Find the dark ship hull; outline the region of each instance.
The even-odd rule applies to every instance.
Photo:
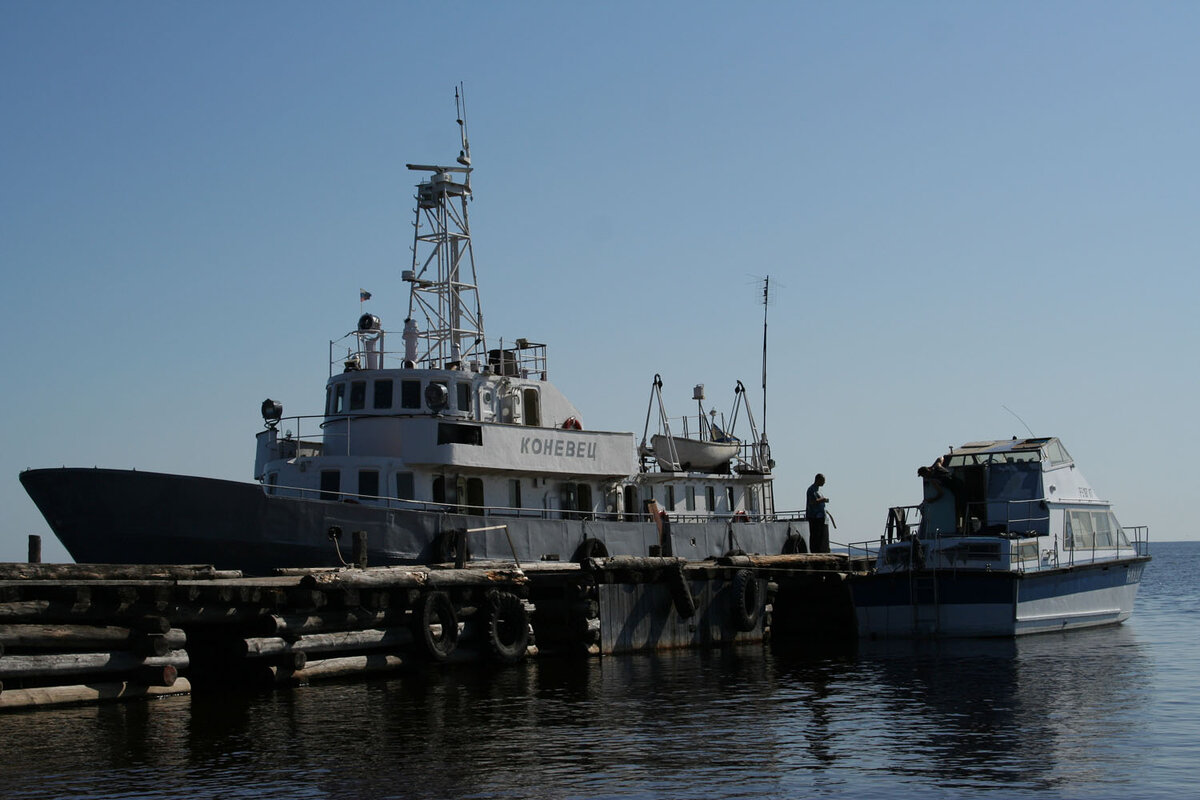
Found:
[[[656,523],[645,519],[545,519],[539,511],[529,510],[538,516],[497,516],[412,508],[421,504],[394,501],[394,507],[349,502],[268,495],[259,484],[139,471],[75,468],[27,470],[20,475],[22,484],[70,555],[79,563],[201,564],[259,574],[286,567],[337,567],[349,560],[353,532],[366,531],[370,566],[452,561],[459,532],[505,524],[507,529],[467,532],[467,550],[472,559],[573,560],[584,554],[646,555],[657,545],[666,554],[699,560],[735,552],[770,554],[806,549],[807,525],[801,520],[738,523],[720,520],[671,524],[665,541]],[[329,529],[339,528],[343,535],[335,542]]]

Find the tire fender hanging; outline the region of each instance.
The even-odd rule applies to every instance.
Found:
[[[745,632],[753,630],[758,624],[763,608],[763,597],[760,582],[751,570],[741,569],[735,574],[731,586],[731,594],[730,609],[734,626],[740,631]]]
[[[496,661],[506,664],[515,664],[524,658],[529,644],[529,616],[523,601],[513,593],[504,591],[492,591],[486,596],[483,608],[486,635],[490,654]]]
[[[422,596],[413,612],[413,628],[414,638],[423,645],[428,656],[436,661],[445,661],[456,648],[459,636],[458,621],[457,614],[447,593],[440,591],[432,591]],[[434,625],[439,627],[435,633]]]

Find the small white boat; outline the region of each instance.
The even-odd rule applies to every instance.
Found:
[[[865,637],[980,637],[1009,636],[1119,623],[1130,617],[1142,572],[1149,559],[1146,527],[1122,528],[1107,502],[1099,499],[1057,437],[972,442],[945,455],[924,472],[925,501],[921,505],[890,508],[886,530],[880,541],[853,546],[850,554],[874,556],[870,572],[849,579],[859,634]]]
[[[665,471],[680,471],[719,472],[728,471],[730,463],[742,447],[739,442],[704,441],[690,438],[657,434],[650,438],[659,467]]]

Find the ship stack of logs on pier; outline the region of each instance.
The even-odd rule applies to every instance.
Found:
[[[850,566],[845,555],[741,556],[693,563],[670,557],[585,557],[576,562],[471,562],[441,565],[279,570],[271,576],[252,576],[200,566],[0,564],[0,709],[201,691],[212,687],[284,685],[440,663],[486,662],[509,665],[536,654],[591,655],[764,641],[773,636],[849,636],[854,622],[843,580]]]

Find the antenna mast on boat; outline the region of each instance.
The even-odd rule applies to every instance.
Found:
[[[763,423],[762,432],[762,441],[766,443],[767,437],[767,326],[767,308],[769,304],[769,275],[764,278],[763,287],[764,325],[762,368]]]
[[[465,90],[461,83],[455,90],[456,117],[460,130],[461,147],[456,166],[407,164],[409,170],[431,172],[431,176],[418,185],[412,268],[403,272],[403,279],[411,284],[408,317],[405,323],[405,359],[432,368],[486,362],[486,347],[468,219],[468,203],[471,197],[470,175],[472,170],[466,125]]]

